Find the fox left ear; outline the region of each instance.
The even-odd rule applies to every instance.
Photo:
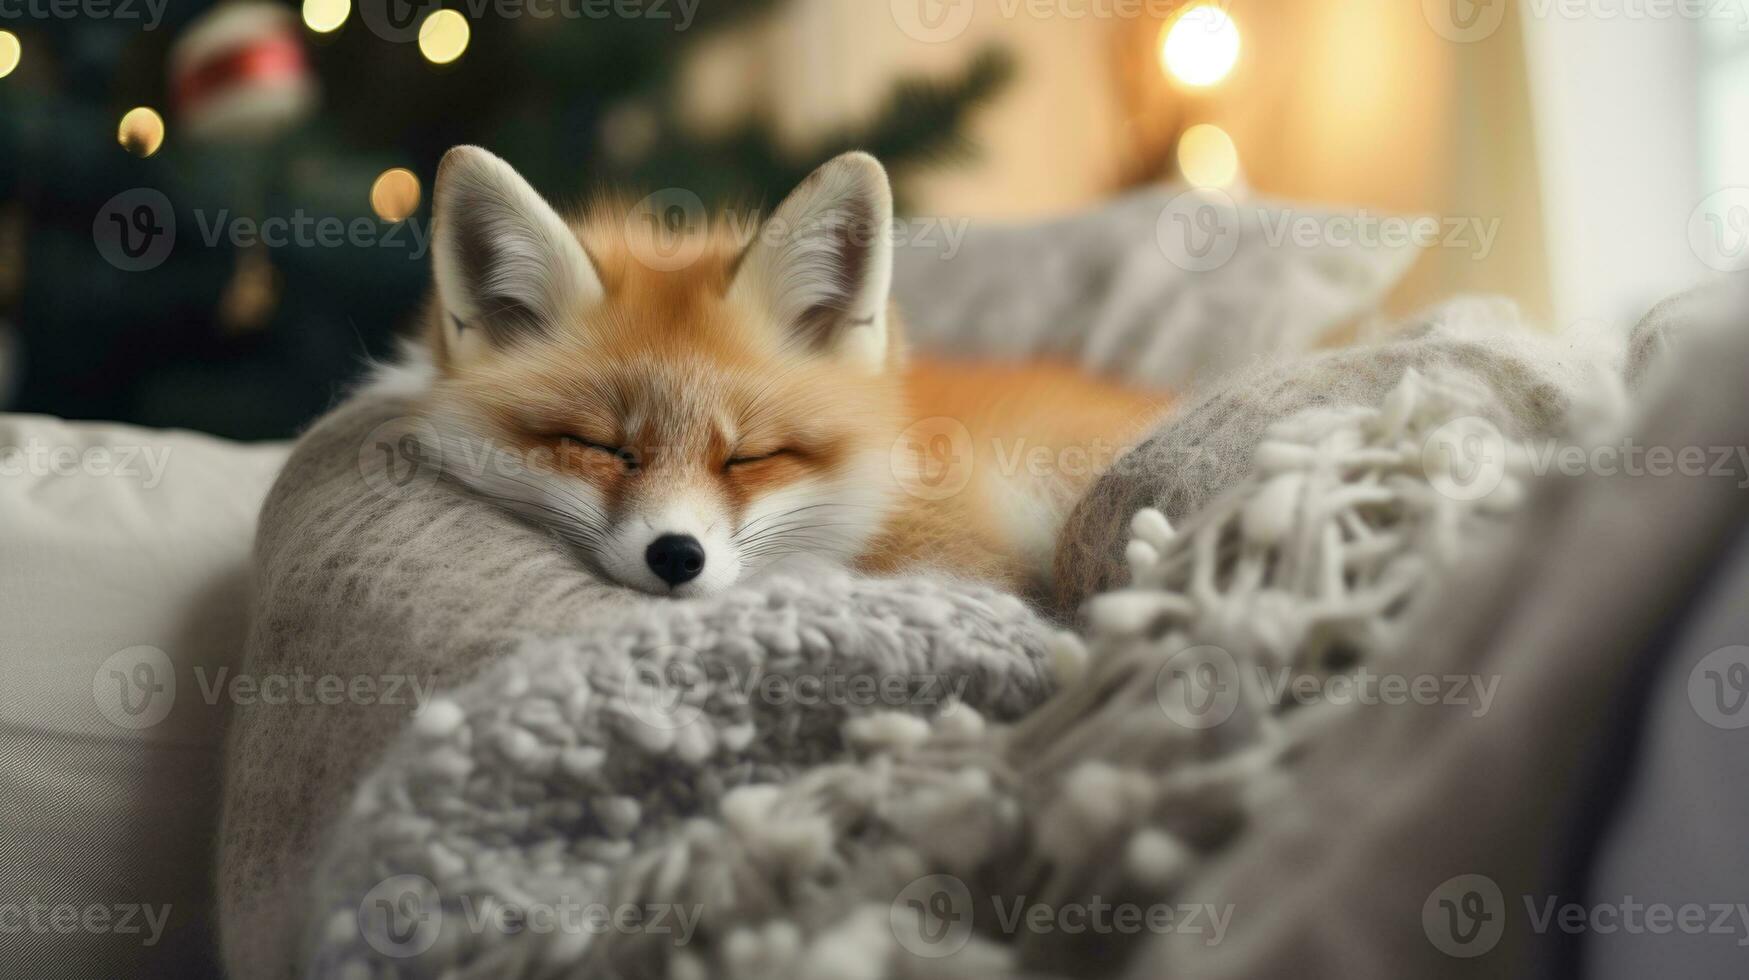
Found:
[[[507,348],[552,326],[579,308],[599,301],[604,290],[589,257],[566,223],[508,163],[479,147],[459,146],[446,153],[437,172],[433,201],[435,228],[433,244],[434,276],[452,356],[467,360],[490,348]]]
[[[779,323],[793,342],[812,351],[846,359],[873,372],[886,366],[888,353],[887,309],[892,273],[892,197],[887,175],[874,156],[854,151],[839,156],[820,167],[782,202],[743,256],[729,291],[730,299],[757,304]]]

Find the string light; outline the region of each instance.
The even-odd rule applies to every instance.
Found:
[[[21,43],[17,36],[10,31],[0,30],[0,78],[4,78],[16,69],[21,59]]]
[[[311,30],[318,33],[329,33],[341,27],[347,19],[351,11],[351,0],[304,0],[302,8],[302,18],[306,26]]]
[[[370,193],[371,206],[380,219],[390,222],[399,222],[411,216],[417,209],[421,199],[421,185],[416,175],[408,169],[398,167],[385,170],[373,182]]]
[[[140,106],[130,110],[122,117],[117,132],[118,143],[128,152],[142,158],[150,157],[160,149],[165,137],[165,124],[160,114],[150,107]]]
[[[1200,4],[1190,8],[1166,26],[1162,34],[1161,59],[1164,69],[1181,83],[1193,87],[1208,87],[1219,83],[1229,75],[1236,63],[1242,45],[1238,27],[1225,10],[1211,4]]]
[[[420,26],[418,42],[422,54],[433,64],[447,64],[459,58],[467,48],[470,38],[470,29],[467,19],[456,10],[442,9],[431,13]]]
[[[1187,182],[1197,187],[1225,188],[1233,184],[1239,174],[1239,161],[1237,149],[1231,137],[1221,127],[1211,124],[1198,124],[1187,129],[1180,138],[1177,149],[1178,169]]]

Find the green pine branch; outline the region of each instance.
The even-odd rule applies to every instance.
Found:
[[[1015,73],[1013,59],[1004,49],[991,48],[981,51],[958,76],[944,80],[915,77],[899,80],[882,106],[867,123],[840,128],[819,140],[801,157],[785,154],[769,120],[756,117],[723,136],[700,140],[675,131],[665,132],[660,153],[641,163],[633,173],[614,176],[649,187],[687,187],[707,200],[723,200],[732,195],[754,194],[755,199],[774,204],[822,162],[840,153],[860,149],[877,156],[893,176],[900,210],[907,205],[906,176],[933,166],[963,162],[974,155],[977,146],[967,133],[970,117],[1003,89]],[[710,160],[710,167],[699,168],[700,160]]]
[[[852,149],[862,149],[881,159],[896,176],[911,168],[961,163],[975,155],[976,145],[968,134],[969,119],[1009,83],[1016,71],[1012,56],[1002,48],[991,47],[981,50],[956,79],[938,80],[913,77],[899,80],[882,108],[868,124],[835,132],[822,141],[816,152],[821,159]]]

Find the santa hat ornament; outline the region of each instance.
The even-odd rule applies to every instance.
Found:
[[[316,86],[294,15],[284,6],[262,0],[238,0],[220,5],[192,23],[174,45],[170,57],[170,85],[173,104],[190,138],[221,143],[246,143],[266,140],[285,130],[308,114],[316,102]]]

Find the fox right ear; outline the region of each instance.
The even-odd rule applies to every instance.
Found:
[[[845,359],[869,371],[881,371],[887,366],[890,354],[887,314],[893,259],[890,231],[893,215],[892,195],[885,169],[867,153],[849,152],[832,159],[811,174],[778,207],[741,258],[729,294],[766,312],[799,347]]]
[[[506,347],[601,299],[604,290],[588,255],[565,222],[508,163],[478,146],[459,146],[450,150],[439,164],[433,196],[433,251],[434,273],[450,355],[463,361],[491,347]]]

